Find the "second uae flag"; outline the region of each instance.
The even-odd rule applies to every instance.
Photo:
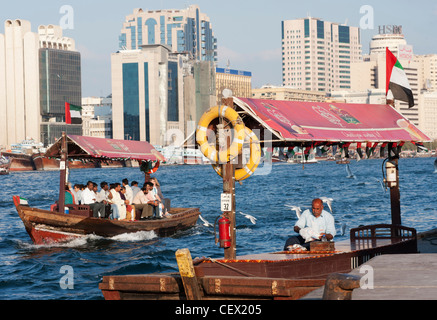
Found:
[[[70,104],[71,103],[65,102],[65,120],[66,124],[82,124],[82,119],[81,115],[82,107]]]
[[[395,100],[399,100],[408,103],[410,109],[415,106],[414,97],[405,71],[399,61],[387,47],[386,51],[387,63],[386,67],[387,79],[386,94],[390,89]]]

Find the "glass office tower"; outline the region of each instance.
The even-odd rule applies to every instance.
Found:
[[[65,103],[67,102],[73,105],[81,106],[81,59],[80,52],[42,48],[39,52],[40,84],[40,103],[42,120],[41,127],[41,141],[46,145],[52,143],[55,139],[59,138],[63,130],[70,134],[82,135],[82,125],[65,125]]]

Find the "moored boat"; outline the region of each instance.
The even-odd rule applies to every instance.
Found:
[[[2,156],[0,158],[0,175],[8,175],[11,163],[10,159],[6,157]]]
[[[335,243],[335,250],[329,251],[297,251],[254,254],[240,256],[235,259],[218,259],[200,258],[193,260],[193,266],[201,295],[201,300],[234,299],[258,299],[281,300],[287,299],[296,300],[324,285],[328,276],[333,273],[348,273],[374,257],[383,254],[416,253],[418,248],[415,229],[388,225],[374,225],[351,230],[351,240]],[[149,275],[115,276],[104,276],[99,286],[106,300],[153,299],[178,299],[185,300],[187,297],[180,274],[151,274]]]
[[[32,156],[27,154],[22,153],[2,152],[2,156],[6,157],[10,159],[10,166],[9,170],[12,172],[32,171],[35,170],[35,166],[33,162]]]

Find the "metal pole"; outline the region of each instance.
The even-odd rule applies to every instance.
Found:
[[[398,160],[397,156],[390,161],[397,167],[396,174],[396,186],[390,188],[391,209],[392,219],[392,224],[395,225],[402,225],[401,220],[401,213],[400,198],[399,179]]]
[[[60,190],[58,202],[58,212],[61,213],[65,213],[65,195],[66,177],[67,167],[68,153],[68,149],[66,133],[64,131],[62,134],[61,147],[61,151],[60,172]]]
[[[223,192],[226,193],[231,194],[232,203],[231,207],[231,211],[225,212],[224,211],[224,215],[230,220],[230,232],[231,246],[224,249],[224,255],[225,259],[236,260],[236,212],[235,189],[235,182],[234,178],[235,174],[235,168],[232,163],[228,162],[228,163],[222,166],[223,178]]]
[[[235,165],[228,161],[226,164],[222,165],[223,181],[223,192],[226,193],[231,194],[231,210],[227,212],[224,212],[224,214],[230,221],[230,230],[231,246],[224,249],[224,255],[225,259],[234,260],[236,259],[236,212],[235,189]],[[233,109],[233,98],[227,98],[222,100],[223,104]],[[231,136],[227,135],[226,142],[227,149],[229,149],[231,145]],[[224,132],[222,129],[222,133]]]
[[[401,216],[400,195],[399,180],[398,155],[396,151],[394,151],[395,154],[392,158],[390,143],[389,146],[389,160],[395,165],[396,169],[396,185],[390,188],[391,211],[392,219],[392,225],[402,225],[401,220]],[[394,108],[395,108],[395,100],[387,100],[386,103]]]

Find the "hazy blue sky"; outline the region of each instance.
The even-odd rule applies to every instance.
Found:
[[[136,0],[61,0],[30,1],[23,0],[3,2],[0,12],[0,33],[4,33],[4,21],[8,19],[24,19],[32,22],[32,31],[36,32],[39,25],[58,24],[64,15],[59,12],[62,5],[70,5],[74,10],[74,30],[64,30],[64,35],[75,39],[77,49],[82,53],[82,72],[83,96],[107,96],[111,91],[110,54],[118,50],[118,39],[125,16],[133,12],[134,7],[146,10],[171,9],[183,9],[192,4],[199,5],[201,11],[207,14],[210,18],[215,36],[218,40],[219,67],[224,67],[229,58],[232,68],[253,72],[253,86],[257,87],[268,83],[281,86],[281,21],[310,16],[333,22],[346,23],[350,26],[358,26],[366,13],[360,13],[360,8],[365,5],[372,6],[374,14],[374,29],[362,30],[362,38],[363,52],[367,54],[371,37],[378,32],[378,25],[402,25],[404,33],[409,44],[413,45],[415,54],[424,54],[437,53],[437,1],[433,0],[375,0],[308,0],[304,1],[286,0],[253,0],[249,1],[233,0],[199,0],[195,1],[173,0],[140,1]]]

